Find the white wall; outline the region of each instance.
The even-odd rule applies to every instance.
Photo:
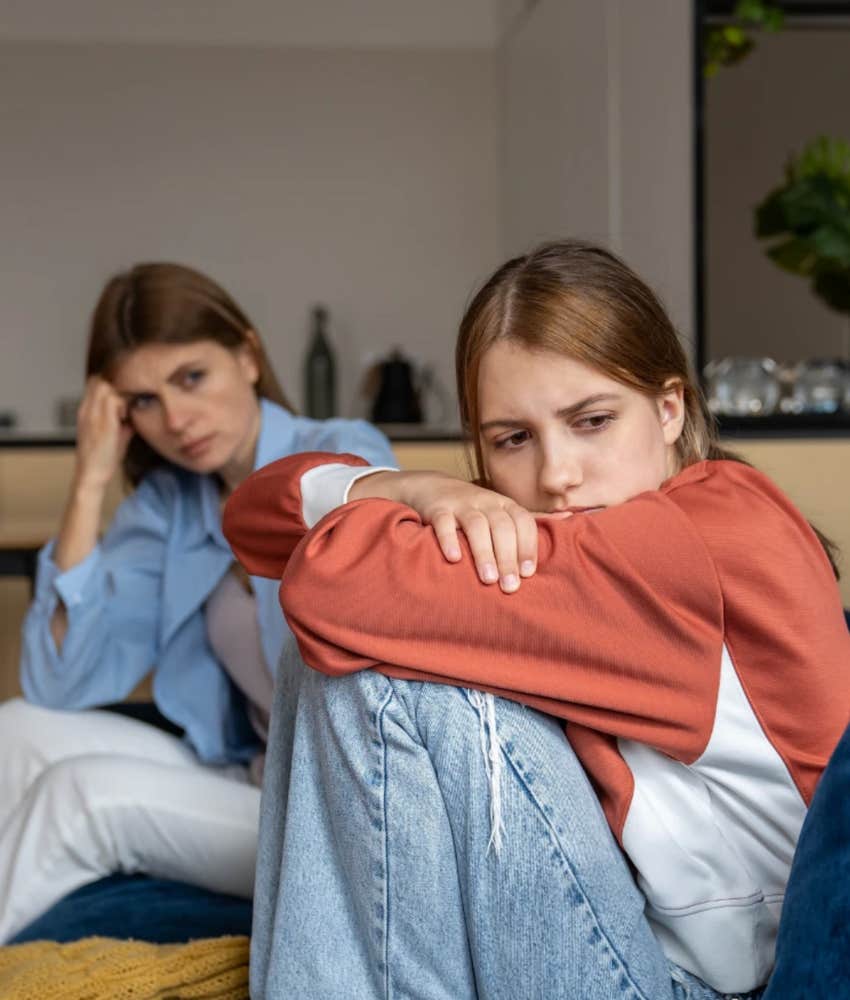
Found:
[[[108,42],[176,44],[215,44],[302,47],[436,47],[441,48],[492,47],[497,38],[497,0],[295,0],[146,0],[137,3],[121,0],[0,0],[0,39],[21,41]]]
[[[102,282],[113,271],[142,259],[177,259],[207,270],[235,294],[266,338],[287,391],[298,401],[309,307],[322,300],[331,310],[342,373],[342,412],[361,412],[355,394],[364,360],[397,344],[434,367],[450,394],[449,418],[454,419],[452,350],[457,321],[473,288],[505,257],[543,238],[569,234],[598,240],[621,252],[658,289],[684,333],[692,330],[690,8],[677,0],[434,0],[362,0],[357,19],[343,0],[250,0],[238,9],[222,0],[161,0],[121,10],[106,0],[80,0],[71,7],[56,0],[0,6],[0,116],[4,238],[0,255],[0,332],[8,361],[0,369],[0,409],[15,409],[27,430],[50,427],[56,398],[79,393],[87,319]],[[222,38],[267,44],[215,45]]]
[[[343,50],[9,43],[0,45],[0,133],[4,137],[0,171],[4,199],[0,294],[4,363],[0,371],[0,408],[17,409],[22,427],[43,429],[52,423],[54,400],[79,391],[88,316],[104,279],[117,269],[142,259],[174,259],[201,267],[230,289],[264,335],[287,391],[300,398],[300,370],[309,306],[318,300],[329,304],[343,375],[342,408],[351,413],[361,359],[399,343],[435,366],[446,385],[452,385],[451,356],[456,324],[471,286],[501,259],[499,135],[495,53],[487,50]]]
[[[693,331],[691,6],[678,0],[572,0],[539,0],[518,18],[502,44],[505,69],[503,155],[505,167],[505,223],[508,252],[519,252],[542,238],[571,235],[602,242],[621,254],[658,291],[687,342]]]

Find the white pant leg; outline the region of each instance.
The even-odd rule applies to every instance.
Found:
[[[179,738],[155,727],[117,713],[97,710],[65,711],[44,708],[17,698],[0,704],[0,830],[29,787],[48,766],[66,758],[91,753],[120,753],[166,764],[193,766],[199,762],[191,748]]]
[[[1,757],[4,791],[25,783],[24,772],[35,770],[37,775],[10,809],[0,830],[0,941],[6,940],[68,892],[113,872],[144,872],[250,898],[253,887],[260,792],[245,779],[245,768],[230,768],[222,771],[204,766],[177,738],[125,717],[96,712],[48,714],[63,717],[55,747],[45,738],[49,731],[37,729],[10,769]],[[67,755],[75,746],[101,745],[109,745],[108,753],[89,752],[50,761],[63,747]],[[30,712],[19,710],[0,717],[0,725],[9,716],[18,721]],[[151,750],[165,761],[137,755]],[[38,769],[36,758],[40,744],[45,756]],[[97,732],[85,733],[86,716],[93,725]],[[8,741],[5,731],[0,738],[0,747]]]

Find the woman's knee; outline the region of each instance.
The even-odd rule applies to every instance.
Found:
[[[54,715],[53,710],[34,705],[21,698],[13,698],[0,704],[0,745],[12,747],[26,747],[39,743],[49,729],[50,718]]]
[[[33,786],[33,794],[73,811],[84,811],[89,815],[93,815],[117,798],[132,798],[133,790],[128,785],[128,776],[124,759],[100,754],[82,754],[61,759],[46,766]]]

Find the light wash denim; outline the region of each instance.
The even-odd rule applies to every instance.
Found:
[[[496,699],[496,724],[502,752],[501,796],[502,836],[498,857],[491,845],[491,798],[479,717],[470,692],[453,687],[393,680],[370,671],[333,679],[307,669],[289,645],[279,671],[264,782],[251,961],[252,1000],[415,1000],[715,1000],[720,995],[666,960],[644,916],[644,903],[581,767],[556,721],[512,702]]]

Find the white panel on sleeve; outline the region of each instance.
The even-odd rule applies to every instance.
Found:
[[[352,486],[357,480],[378,472],[399,470],[385,466],[353,466],[341,463],[330,463],[317,466],[307,471],[301,478],[302,516],[307,528],[311,528],[330,512],[348,501],[349,492]]]

